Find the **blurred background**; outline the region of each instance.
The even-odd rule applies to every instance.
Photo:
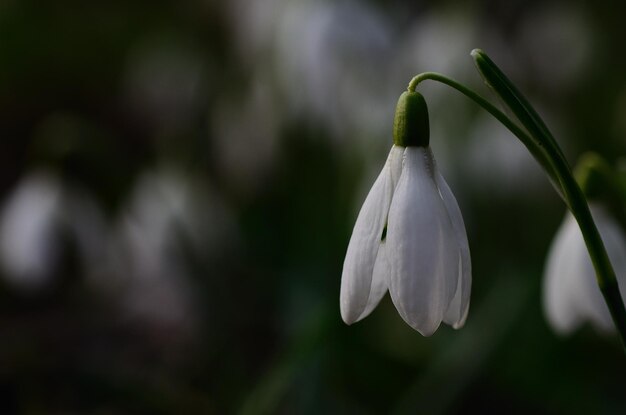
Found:
[[[443,325],[432,338],[423,338],[403,322],[387,296],[369,318],[350,327],[342,324],[338,304],[343,258],[356,215],[390,148],[392,119],[396,100],[414,74],[438,70],[493,98],[474,69],[469,51],[482,47],[528,97],[548,123],[572,163],[586,150],[595,150],[613,162],[626,152],[626,71],[624,7],[613,2],[551,1],[376,1],[237,0],[48,2],[0,0],[0,414],[182,414],[452,414],[457,413],[626,414],[626,362],[618,339],[586,326],[566,338],[556,335],[547,324],[542,311],[542,275],[546,253],[565,209],[528,153],[507,130],[467,99],[438,83],[419,86],[431,108],[431,142],[439,165],[463,211],[472,253],[474,281],[469,320],[460,332]]]

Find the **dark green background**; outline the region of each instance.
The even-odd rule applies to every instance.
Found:
[[[479,136],[486,131],[512,143],[514,138],[458,94],[442,86],[424,85],[424,94],[431,107],[431,141],[441,168],[464,212],[472,256],[474,281],[469,319],[460,332],[443,325],[432,338],[424,338],[403,323],[387,296],[368,319],[349,327],[342,324],[338,305],[342,262],[356,213],[391,144],[392,111],[397,98],[416,71],[446,69],[427,56],[452,56],[451,73],[493,99],[482,85],[468,54],[473,46],[485,49],[545,117],[572,163],[586,150],[595,150],[615,163],[626,148],[626,69],[624,9],[607,2],[470,1],[465,3],[378,1],[262,2],[62,1],[1,0],[0,11],[0,194],[5,201],[28,173],[45,168],[69,186],[86,188],[111,224],[124,214],[141,174],[171,165],[201,189],[209,189],[226,211],[231,224],[206,247],[175,228],[170,240],[187,271],[169,276],[189,288],[190,318],[167,323],[129,315],[116,299],[124,288],[96,289],[85,276],[73,238],[58,238],[63,254],[45,287],[25,291],[0,278],[0,413],[49,413],[384,414],[445,413],[626,414],[626,361],[618,340],[585,327],[566,339],[554,335],[541,313],[541,277],[546,253],[565,208],[519,144],[511,144],[496,152]],[[285,44],[308,37],[327,42],[313,51],[314,42],[294,44],[296,67],[286,74]],[[133,77],[133,65],[152,53],[166,58],[143,64],[145,79]],[[377,23],[383,22],[387,34],[382,41],[368,42]],[[193,99],[175,98],[193,74]],[[574,72],[561,61],[585,48]],[[205,213],[209,229],[220,227],[219,219],[210,209]],[[338,86],[348,83],[355,93],[352,103]],[[154,97],[142,89],[153,78],[157,91]],[[414,36],[423,47],[414,51],[406,40]],[[454,36],[469,28],[472,42]],[[441,50],[419,55],[428,45]],[[457,57],[455,46],[470,43]],[[223,148],[235,147],[225,162]],[[254,99],[260,87],[261,105]]]

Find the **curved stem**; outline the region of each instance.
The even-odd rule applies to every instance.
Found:
[[[561,158],[565,159],[565,157],[545,123],[523,95],[518,90],[515,86],[488,56],[485,52],[480,49],[474,49],[470,53],[479,72],[486,84],[498,94],[532,136],[540,141],[548,143],[554,148]]]
[[[553,169],[551,164],[546,156],[543,148],[539,145],[521,128],[505,114],[480,95],[456,81],[441,74],[434,72],[425,72],[414,77],[409,83],[408,90],[414,92],[418,84],[425,80],[433,80],[447,85],[460,92],[475,102],[493,116],[515,135],[529,151],[546,172],[549,176],[550,180],[558,194],[562,197],[562,190],[560,186],[559,181]]]
[[[595,270],[597,281],[626,351],[626,310],[620,294],[616,276],[599,233],[591,215],[587,201],[584,195],[573,176],[568,163],[562,151],[545,124],[530,104],[492,60],[481,49],[474,49],[471,54],[479,72],[487,84],[499,95],[528,131],[535,141],[544,147],[548,158],[551,163],[560,182],[569,208],[579,225]]]
[[[598,284],[606,302],[624,347],[626,348],[626,309],[621,299],[616,276],[601,238],[591,214],[586,198],[578,185],[560,148],[544,124],[534,110],[529,110],[530,105],[512,85],[502,73],[497,71],[495,80],[499,84],[493,85],[491,73],[486,74],[479,68],[483,76],[510,107],[529,131],[529,135],[503,113],[478,94],[461,84],[441,74],[430,72],[420,74],[413,78],[409,84],[408,91],[414,91],[419,83],[425,80],[434,80],[450,86],[474,101],[497,119],[515,135],[527,148],[548,174],[556,189],[577,221],[581,230],[595,270]],[[496,66],[489,60],[490,65]]]
[[[589,152],[582,155],[579,159],[573,173],[576,180],[587,200],[600,200],[607,207],[624,231],[626,231],[626,211],[624,211],[624,205],[626,202],[626,190],[623,173],[615,169],[605,160],[596,153]]]
[[[564,181],[563,186],[565,190],[566,196],[570,202],[570,210],[577,221],[582,233],[596,273],[597,282],[604,298],[626,351],[626,309],[622,301],[616,276],[614,269],[609,259],[603,242],[591,214],[586,198],[570,172],[563,177]]]

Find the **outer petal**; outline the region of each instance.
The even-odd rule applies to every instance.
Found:
[[[544,306],[548,320],[557,332],[565,334],[577,328],[587,318],[598,328],[605,331],[613,329],[613,324],[607,307],[596,282],[595,273],[580,230],[571,213],[567,215],[555,238],[549,254],[544,283]],[[618,225],[601,207],[592,205],[591,210],[616,273],[623,300],[626,284],[626,240]]]
[[[405,151],[405,156],[402,173],[392,203],[389,214],[387,241],[387,250],[390,263],[390,294],[395,305],[403,319],[412,327],[425,336],[432,335],[439,325],[454,296],[458,278],[458,265],[459,251],[451,224],[444,203],[434,180],[434,162],[429,148],[408,147]]]
[[[573,292],[580,290],[579,283],[582,279],[580,275],[586,273],[582,270],[586,267],[584,261],[585,255],[580,255],[579,249],[581,236],[573,217],[569,213],[558,231],[548,253],[548,258],[545,271],[543,303],[546,316],[549,322],[556,331],[563,334],[570,332],[580,324],[581,318],[575,310]]]
[[[607,248],[607,252],[615,271],[622,300],[626,303],[626,236],[622,230],[622,228],[606,211],[599,206],[592,205],[591,210],[594,218],[598,226],[600,233]]]
[[[389,263],[386,252],[386,240],[382,240],[380,244],[374,267],[370,292],[366,307],[359,317],[357,321],[359,321],[366,317],[372,312],[382,299],[387,291],[388,287],[389,273]],[[401,175],[403,154],[405,148],[394,145],[391,150],[388,163],[390,171],[391,185],[394,191]]]
[[[459,250],[459,259],[458,280],[455,295],[444,317],[444,321],[456,329],[461,328],[465,323],[468,314],[470,298],[472,277],[471,276],[471,262],[469,246],[464,223],[460,209],[456,200],[445,180],[437,171],[436,174],[436,181],[449,217]]]
[[[386,243],[384,240],[380,245],[377,255],[374,267],[369,297],[365,308],[357,320],[360,321],[369,315],[376,307],[382,299],[387,291],[388,287],[389,273],[389,264],[386,252]]]
[[[342,318],[347,324],[351,324],[364,317],[372,310],[384,294],[386,286],[382,273],[374,280],[373,275],[383,232],[387,219],[393,191],[393,185],[391,173],[392,158],[397,157],[398,148],[394,146],[390,153],[385,166],[372,187],[358,215],[347,250],[342,275],[340,298],[340,306]],[[372,290],[373,280],[376,287]],[[373,290],[373,295],[370,301],[370,294]],[[382,288],[382,295],[378,293]],[[368,312],[364,313],[367,307]]]
[[[59,225],[59,216],[61,212],[62,196],[62,188],[54,177],[44,172],[36,172],[23,179],[13,193],[7,200],[2,212],[0,227],[0,260],[8,278],[15,283],[28,288],[36,288],[45,284],[51,275],[50,271],[54,266],[59,253],[58,242],[55,238]]]

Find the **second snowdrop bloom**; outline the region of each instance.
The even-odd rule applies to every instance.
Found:
[[[545,271],[543,300],[545,313],[550,324],[558,333],[565,334],[570,333],[587,321],[602,331],[614,331],[614,326],[607,306],[598,287],[594,270],[580,230],[573,216],[568,213],[556,235],[549,252]],[[617,222],[602,205],[590,204],[591,212],[604,243],[610,260],[613,265],[617,278],[622,300],[626,302],[626,237]]]
[[[348,325],[361,320],[373,310],[388,290],[393,302],[404,321],[423,335],[429,336],[434,333],[442,321],[456,328],[462,327],[467,317],[471,284],[471,266],[468,242],[460,209],[450,189],[438,170],[429,145],[427,108],[423,97],[415,92],[404,92],[398,103],[394,124],[394,144],[384,167],[368,195],[358,216],[348,247],[343,269],[340,300],[342,318]]]

